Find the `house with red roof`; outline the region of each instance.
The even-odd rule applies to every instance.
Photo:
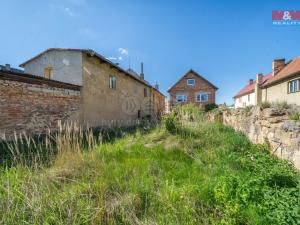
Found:
[[[203,107],[210,104],[215,104],[217,87],[198,73],[192,69],[191,69],[181,77],[168,91],[170,95],[170,101],[169,108],[172,109],[172,107],[179,104],[183,104],[190,103],[196,105],[194,106]]]
[[[247,85],[240,90],[234,97],[234,104],[235,108],[241,108],[252,105],[258,105],[264,102],[280,102],[284,101],[290,104],[295,104],[300,105],[300,57],[299,57],[286,63],[285,59],[277,59],[273,60],[272,65],[272,72],[265,75],[261,74],[257,74],[256,80],[250,79]]]
[[[267,82],[267,80],[272,76],[271,72],[270,74],[263,75],[261,74],[257,74],[256,82],[252,79],[249,80],[247,85],[240,90],[233,98],[234,98],[234,104],[235,108],[243,108],[247,106],[255,105],[257,104],[257,100],[255,90],[260,86]],[[258,79],[261,82],[257,82]]]
[[[273,68],[272,77],[266,82],[262,85],[262,101],[274,102],[279,101],[285,101],[289,104],[293,104],[300,105],[300,57],[298,57],[286,63],[284,59],[273,61]]]

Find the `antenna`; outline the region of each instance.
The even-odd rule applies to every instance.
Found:
[[[131,69],[131,57],[129,55],[129,69]]]
[[[157,81],[156,82],[155,87],[158,91],[159,89],[159,85]]]
[[[141,66],[141,72],[140,77],[143,81],[144,79],[144,66],[142,61]]]

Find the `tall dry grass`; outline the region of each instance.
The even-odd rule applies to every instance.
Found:
[[[13,138],[8,140],[3,140],[1,144],[0,149],[2,152],[1,158],[1,163],[10,167],[18,165],[21,166],[29,166],[33,168],[37,168],[41,166],[50,165],[56,160],[63,157],[65,155],[78,154],[84,151],[90,151],[97,146],[103,144],[103,132],[99,131],[96,135],[90,127],[84,127],[80,126],[76,123],[71,122],[69,123],[63,123],[59,122],[56,131],[52,131],[49,129],[43,134],[36,136],[30,136],[25,132],[18,134],[14,133]]]

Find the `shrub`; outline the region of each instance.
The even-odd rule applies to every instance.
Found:
[[[299,120],[299,113],[297,112],[291,112],[289,115],[289,119],[292,120]]]
[[[218,105],[214,103],[210,104],[205,105],[204,109],[206,113],[207,112],[210,111],[214,109],[218,108]]]
[[[274,174],[269,178],[268,183],[268,185],[272,187],[276,187],[276,186],[280,188],[296,188],[297,186],[297,182],[296,177],[288,174],[287,175],[283,174]]]
[[[174,108],[171,114],[173,114],[179,122],[198,122],[203,121],[204,114],[203,110],[197,107],[192,104],[188,104],[184,105],[179,105]]]
[[[275,108],[280,110],[287,109],[290,107],[287,103],[286,101],[276,101],[278,102],[273,102],[271,105]]]
[[[252,105],[248,105],[250,106],[246,106],[245,109],[244,109],[247,115],[250,113],[253,107]]]
[[[176,131],[176,118],[174,114],[170,114],[166,115],[163,119],[163,122],[165,127],[167,131],[171,133],[175,133]]]
[[[265,101],[261,103],[261,107],[262,109],[269,108],[271,107],[271,103],[267,101]]]

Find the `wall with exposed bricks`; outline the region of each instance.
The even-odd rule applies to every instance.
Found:
[[[0,139],[11,137],[15,132],[18,134],[25,131],[28,134],[36,134],[45,132],[48,129],[56,129],[59,120],[63,122],[72,120],[73,121],[80,119],[80,90],[75,90],[59,87],[54,87],[58,85],[51,85],[46,82],[43,84],[37,84],[33,82],[23,82],[6,79],[3,79],[0,75]]]
[[[176,101],[176,95],[178,94],[182,94],[187,95],[187,103],[191,103],[197,106],[202,106],[206,104],[210,104],[215,103],[215,101],[216,89],[209,83],[205,80],[195,74],[194,72],[190,71],[184,76],[168,91],[170,95],[170,101],[171,107],[178,103]],[[208,93],[208,101],[204,103],[198,102],[197,101],[197,94],[201,92],[205,92]],[[188,86],[187,84],[187,80],[190,79],[195,79],[195,85],[193,86]]]

